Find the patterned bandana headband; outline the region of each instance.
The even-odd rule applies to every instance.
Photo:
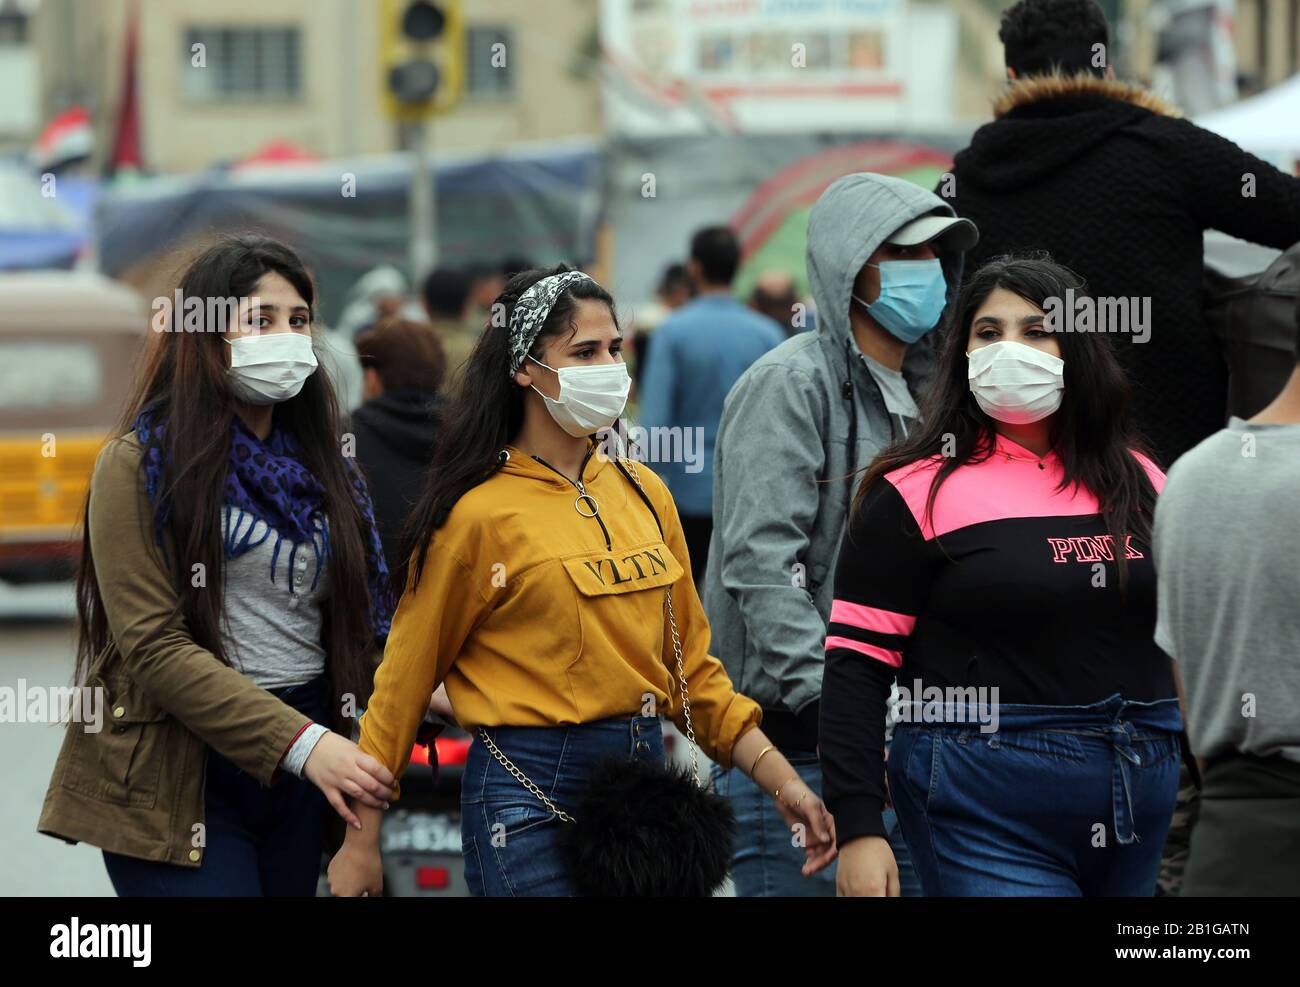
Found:
[[[594,280],[581,271],[570,271],[542,278],[527,289],[519,299],[512,313],[509,327],[510,341],[510,362],[509,373],[511,377],[517,372],[526,357],[557,299],[565,289],[577,282]]]

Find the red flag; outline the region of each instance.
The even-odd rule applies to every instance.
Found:
[[[124,74],[112,154],[108,164],[109,173],[114,174],[121,170],[139,170],[142,166],[140,137],[139,101],[136,66],[138,17],[138,4],[132,0],[128,15],[129,21],[126,34]]]

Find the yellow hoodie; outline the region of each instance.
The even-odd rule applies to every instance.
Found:
[[[449,698],[462,727],[569,725],[613,717],[664,713],[685,730],[675,679],[675,660],[664,601],[671,584],[697,742],[706,755],[728,767],[735,740],[762,720],[759,705],[735,692],[722,664],[709,653],[709,629],[690,571],[680,520],[668,489],[641,463],[634,467],[663,527],[664,536],[631,482],[592,448],[581,474],[585,489],[599,504],[598,518],[582,516],[575,504],[580,492],[568,478],[510,446],[507,464],[460,499],[429,545],[418,588],[408,586],[397,607],[370,703],[360,722],[360,747],[400,776],[408,765],[414,739],[433,691],[445,680]]]

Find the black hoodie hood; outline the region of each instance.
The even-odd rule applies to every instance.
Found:
[[[977,130],[968,147],[955,156],[955,170],[963,180],[995,192],[1029,188],[1092,151],[1118,131],[1141,124],[1155,114],[1178,117],[1176,108],[1137,86],[1086,74],[1075,76],[1034,76],[1011,82],[994,105],[995,120]]]
[[[443,398],[420,391],[400,391],[386,393],[368,401],[353,413],[354,421],[369,431],[375,439],[403,458],[424,463],[431,460]]]

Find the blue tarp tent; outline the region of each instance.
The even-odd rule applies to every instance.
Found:
[[[380,263],[406,268],[409,236],[408,193],[412,155],[396,154],[347,160],[214,171],[188,176],[155,178],[109,187],[102,195],[96,217],[98,264],[109,276],[129,276],[131,269],[218,232],[252,228],[284,239],[300,249],[321,283],[321,308],[327,318],[336,317],[345,292],[360,275]],[[519,146],[502,154],[440,158],[435,166],[439,263],[452,266],[498,261],[505,255],[521,255],[538,263],[587,262],[595,257],[595,230],[600,220],[603,158],[600,144],[591,140]]]

